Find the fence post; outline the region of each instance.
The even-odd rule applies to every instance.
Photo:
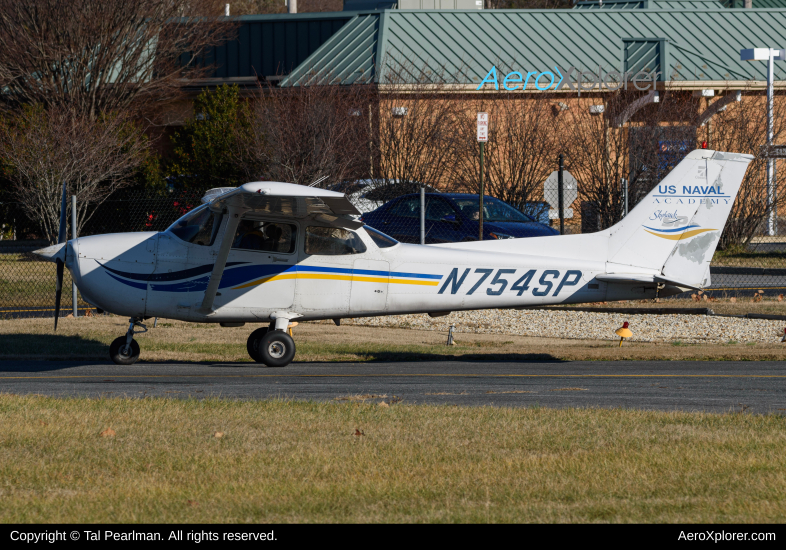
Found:
[[[563,183],[564,161],[564,156],[561,152],[559,155],[558,174],[558,207],[559,213],[560,235],[564,235],[564,196]]]
[[[77,213],[76,196],[72,194],[71,207],[71,213],[72,235],[72,239],[77,239]],[[77,295],[77,288],[74,281],[72,276],[72,299],[73,317],[76,318],[78,317]]]
[[[421,183],[420,188],[420,244],[423,245],[425,244],[425,185]]]

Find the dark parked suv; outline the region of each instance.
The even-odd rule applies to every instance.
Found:
[[[425,214],[425,240],[427,244],[469,241],[478,240],[479,223],[478,218],[479,195],[449,193],[447,194],[427,194]],[[420,194],[412,194],[400,197],[385,204],[372,212],[362,215],[362,221],[402,242],[413,243],[420,243]],[[557,235],[558,231],[538,222],[516,209],[497,199],[484,196],[484,240],[518,238]]]

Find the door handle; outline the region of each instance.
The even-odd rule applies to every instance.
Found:
[[[272,259],[272,262],[287,262],[290,261],[286,258],[269,257]]]

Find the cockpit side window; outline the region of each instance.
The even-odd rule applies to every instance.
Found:
[[[278,223],[249,220],[242,220],[239,225],[233,241],[232,248],[237,249],[253,250],[287,254],[295,251],[297,239],[297,226],[292,224]]]
[[[357,234],[343,228],[310,226],[306,228],[305,249],[305,253],[312,255],[342,255],[357,254],[366,252],[367,248],[363,242]]]
[[[194,244],[205,246],[212,246],[215,240],[221,226],[222,214],[213,212],[205,205],[193,210],[181,218],[166,230],[168,232],[185,241]]]

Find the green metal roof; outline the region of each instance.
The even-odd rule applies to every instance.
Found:
[[[602,4],[597,0],[586,0],[577,2],[573,9],[583,10],[588,9],[618,10],[639,9],[661,9],[665,10],[678,9],[707,9],[730,8],[744,8],[744,0],[603,0]],[[752,0],[752,7],[758,9],[779,9],[786,8],[786,0]]]
[[[500,82],[508,71],[552,71],[555,65],[564,68],[572,66],[579,70],[621,70],[637,61],[625,57],[647,50],[650,57],[643,63],[656,62],[666,69],[665,80],[690,81],[701,80],[718,82],[766,79],[766,62],[740,62],[739,51],[744,48],[786,46],[786,10],[745,9],[663,10],[632,10],[386,10],[382,12],[358,14],[321,46],[282,81],[282,87],[307,84],[316,75],[333,83],[352,83],[362,76],[363,80],[378,83],[387,79],[379,73],[396,74],[407,73],[413,82],[429,74],[433,80],[465,85],[480,84],[493,65],[497,67]],[[625,47],[625,39],[640,41],[640,48]],[[776,78],[784,79],[782,64],[776,63]]]
[[[752,0],[752,8],[782,9],[786,8],[786,0]],[[723,0],[724,4],[726,7],[738,9],[744,8],[744,0]]]
[[[598,0],[578,1],[573,9],[583,10],[588,9],[619,10],[642,9],[664,9],[668,10],[675,9],[718,9],[723,7],[727,7],[727,3],[734,0],[603,0],[602,5]]]
[[[348,22],[354,18],[357,12],[334,12],[330,13],[286,14],[240,16],[233,20],[240,21],[236,39],[210,49],[201,61],[202,65],[217,65],[212,78],[263,77],[282,75],[286,74],[299,65]]]

